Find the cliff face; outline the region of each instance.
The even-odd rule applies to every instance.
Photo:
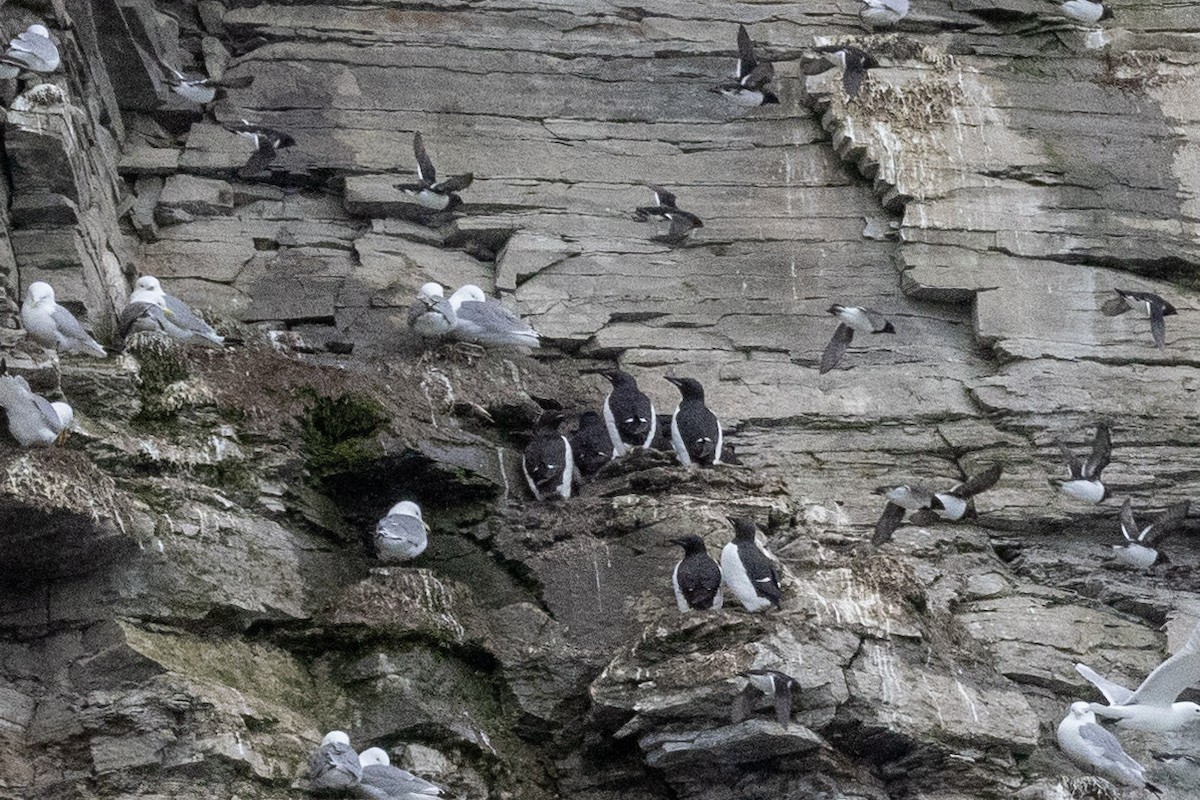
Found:
[[[1099,699],[1072,669],[1077,660],[1132,685],[1177,647],[1200,616],[1200,550],[1185,536],[1168,543],[1169,563],[1141,573],[1109,564],[1120,502],[1152,510],[1196,495],[1200,325],[1196,313],[1200,13],[1192,2],[1120,3],[1102,32],[1064,24],[1052,3],[1017,0],[922,1],[896,34],[863,34],[852,3],[365,3],[55,0],[0,7],[5,39],[42,18],[61,46],[59,73],[5,85],[1,347],[10,369],[76,407],[76,433],[63,449],[24,452],[0,442],[0,798],[298,797],[308,754],[325,730],[341,728],[464,798],[1033,798],[1107,796],[1056,750],[1053,731],[1071,699]],[[745,466],[687,472],[656,452],[615,463],[566,504],[529,501],[516,462],[538,407],[598,408],[607,382],[584,371],[616,361],[635,375],[663,413],[678,401],[664,374],[698,377]],[[22,338],[15,311],[26,286],[42,279],[107,337],[136,274],[151,274],[248,343],[216,352],[143,341],[105,360],[50,356]],[[782,610],[679,615],[669,586],[677,535],[700,533],[714,552],[730,538],[727,513],[755,515],[785,573]],[[548,340],[539,354],[424,352],[403,326],[415,290],[429,280],[496,291]],[[972,524],[905,526],[881,549],[867,544],[887,487],[915,480],[940,490],[997,461],[1005,471]],[[1088,508],[1059,495],[1058,438],[1083,451],[1099,418],[1113,425],[1112,500]],[[474,172],[463,215],[430,223],[394,185],[413,172],[412,132],[420,131],[441,173]],[[376,569],[365,543],[376,519],[400,497],[417,498],[434,530],[429,549],[412,567]],[[1120,737],[1169,798],[1196,796],[1200,747],[1188,730]],[[781,105],[746,111],[705,90],[732,69],[738,21],[776,65]],[[776,726],[768,708],[734,726],[728,712],[748,668],[777,668],[798,679],[792,726]],[[859,337],[839,368],[820,376],[815,367],[833,329],[831,301],[876,307],[895,321],[896,336]],[[840,91],[840,73],[801,74],[805,47],[855,40],[881,59],[857,100]],[[631,211],[651,199],[645,183],[663,184],[705,222],[686,245],[670,250]],[[171,93],[159,63],[254,82],[203,111]],[[1156,290],[1178,308],[1159,351],[1143,314],[1100,315],[1113,287]],[[255,179],[238,178],[252,145],[221,127],[244,119],[288,131],[298,140]]]

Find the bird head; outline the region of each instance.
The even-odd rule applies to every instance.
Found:
[[[690,378],[681,378],[670,376],[664,376],[667,381],[672,383],[680,390],[682,398],[686,400],[691,399],[702,401],[704,400],[704,391],[702,386],[696,379]]]
[[[38,305],[45,303],[51,304],[55,302],[55,293],[52,287],[47,283],[39,281],[33,283],[28,287],[26,297],[33,304]]]
[[[322,746],[334,743],[350,746],[350,741],[349,736],[344,731],[338,730],[334,730],[327,733],[321,741]]]
[[[733,525],[735,532],[734,540],[743,539],[748,539],[753,540],[756,530],[756,524],[752,518],[741,516],[728,516],[727,519]]]
[[[422,285],[418,292],[418,299],[431,307],[437,303],[444,299],[443,287],[438,283],[434,282],[429,282]]]
[[[411,516],[422,520],[422,512],[418,504],[412,501],[406,500],[399,502],[389,509],[388,516],[396,514]]]
[[[1072,717],[1082,722],[1094,721],[1094,713],[1091,711],[1088,703],[1083,701],[1075,701],[1070,707],[1069,712]]]
[[[693,534],[671,539],[670,542],[683,548],[685,554],[691,554],[705,551],[705,545],[703,539],[697,535]]]
[[[378,747],[374,747],[364,750],[359,756],[360,763],[363,767],[375,765],[379,765],[390,766],[390,758],[386,751]]]

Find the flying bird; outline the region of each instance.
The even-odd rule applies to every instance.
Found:
[[[351,747],[348,735],[342,731],[335,730],[328,733],[323,739],[320,746],[311,756],[309,762],[309,779],[313,789],[320,791],[335,791],[342,790],[358,785],[362,776],[362,768],[358,754]]]
[[[569,440],[576,468],[582,477],[589,478],[596,474],[604,465],[613,460],[614,448],[604,419],[595,411],[586,411],[579,416],[576,430],[570,435]]]
[[[1084,664],[1076,663],[1076,670],[1099,689],[1110,705],[1095,703],[1088,704],[1089,710],[1103,717],[1116,720],[1117,727],[1159,732],[1175,730],[1200,720],[1200,706],[1193,702],[1176,700],[1185,689],[1200,683],[1200,625],[1197,625],[1181,648],[1152,671],[1137,689],[1132,691],[1100,676]]]
[[[912,520],[915,524],[929,524],[939,519],[955,521],[976,516],[972,498],[995,485],[1002,473],[1002,465],[994,464],[968,477],[945,492],[935,492],[921,486],[907,485],[891,488],[886,494],[888,501],[881,516],[876,525],[872,543],[878,546],[890,540],[895,530],[901,525],[906,512],[913,511]]]
[[[843,89],[850,98],[857,97],[862,86],[868,76],[868,69],[878,68],[879,64],[873,55],[857,47],[842,45],[829,45],[812,48],[822,56],[817,60],[828,65],[823,69],[817,69],[818,72],[839,66],[843,71]]]
[[[20,310],[21,321],[30,339],[45,347],[63,352],[85,354],[103,358],[107,355],[105,350],[83,327],[71,312],[57,303],[54,290],[49,284],[40,281],[30,284]]]
[[[1079,701],[1072,703],[1067,715],[1060,723],[1056,732],[1059,745],[1066,756],[1084,770],[1101,776],[1122,785],[1147,789],[1157,795],[1161,790],[1145,781],[1143,766],[1124,752],[1117,737],[1099,725],[1087,703]]]
[[[858,14],[870,32],[876,28],[893,27],[909,13],[909,0],[862,0],[862,5]]]
[[[754,106],[780,103],[778,96],[766,88],[774,76],[774,68],[770,62],[756,60],[750,37],[744,25],[739,25],[737,37],[738,49],[737,67],[732,80],[725,81],[709,90],[720,94],[741,105]]]
[[[256,149],[238,173],[240,177],[247,178],[255,176],[263,172],[275,158],[279,150],[294,146],[297,141],[289,134],[269,127],[251,123],[244,119],[239,124],[226,126],[226,130],[248,138]]]
[[[42,24],[36,22],[10,41],[9,46],[0,57],[0,79],[13,79],[23,70],[46,74],[55,72],[60,65],[60,52],[50,36],[49,30]]]
[[[635,220],[646,221],[653,216],[667,220],[671,223],[667,233],[652,240],[667,243],[673,247],[685,241],[694,229],[703,227],[703,221],[696,215],[678,208],[675,195],[661,187],[651,185],[649,186],[655,197],[655,205],[638,207],[635,212]]]
[[[1114,556],[1118,562],[1136,569],[1148,569],[1160,560],[1162,554],[1154,547],[1157,543],[1177,530],[1186,518],[1190,504],[1187,500],[1171,505],[1152,523],[1142,528],[1136,524],[1131,505],[1131,500],[1127,498],[1121,510],[1120,519],[1121,528],[1125,543],[1120,545],[1113,545]]]
[[[1061,490],[1073,498],[1092,504],[1099,503],[1108,496],[1108,490],[1101,481],[1101,472],[1109,463],[1111,455],[1111,438],[1109,426],[1104,422],[1098,422],[1091,454],[1082,463],[1060,440],[1059,444],[1068,473],[1068,479],[1059,482]]]
[[[694,464],[716,465],[721,463],[723,436],[721,425],[716,416],[704,403],[704,389],[696,379],[665,376],[667,380],[676,386],[681,393],[681,399],[672,417],[671,426],[671,441],[678,460],[684,467]]]
[[[1114,16],[1111,8],[1100,2],[1094,2],[1090,0],[1066,0],[1058,5],[1064,15],[1085,23],[1094,24]]]
[[[894,325],[879,312],[869,308],[833,304],[827,311],[839,319],[839,324],[822,355],[819,371],[822,375],[837,366],[853,338],[855,331],[866,334],[895,334]]]
[[[760,694],[772,697],[776,721],[786,728],[791,722],[792,691],[799,683],[787,674],[774,670],[757,669],[741,673],[747,680],[747,684],[735,699],[730,718],[735,724],[743,721],[751,715],[755,697]]]
[[[455,313],[456,321],[449,333],[449,338],[491,347],[504,346],[520,346],[534,348],[540,347],[539,335],[533,328],[504,306],[495,301],[488,299],[481,288],[472,284],[465,284],[453,293],[448,301]]]
[[[248,88],[254,82],[254,75],[246,75],[233,78],[214,79],[206,76],[198,77],[189,77],[160,58],[160,62],[167,71],[164,76],[172,91],[189,101],[201,105],[207,105],[216,99],[224,97],[228,89]]]
[[[407,320],[408,327],[422,337],[428,339],[441,339],[449,335],[457,323],[457,313],[449,301],[444,298],[443,287],[439,283],[429,282],[421,286],[418,292],[417,299],[410,307]]]
[[[757,545],[755,539],[756,525],[751,518],[730,515],[727,519],[733,524],[735,533],[733,540],[724,546],[721,555],[721,571],[724,584],[746,609],[751,612],[761,611],[772,606],[781,607],[781,591],[778,574],[773,564]]]
[[[421,508],[413,501],[401,501],[390,508],[385,517],[377,523],[375,537],[376,552],[381,561],[392,563],[407,561],[415,558],[425,551],[428,543],[429,526],[423,519]]]
[[[73,409],[65,402],[50,402],[40,395],[33,392],[25,378],[21,376],[8,374],[6,360],[0,360],[0,405],[6,412],[8,430],[21,447],[47,447],[53,444],[60,444],[65,439],[73,418]]]
[[[1165,348],[1165,317],[1178,314],[1177,310],[1158,294],[1149,292],[1115,289],[1117,296],[1106,301],[1100,309],[1106,316],[1117,316],[1139,307],[1145,308],[1150,318],[1152,335],[1156,346],[1161,349]]]
[[[676,565],[672,575],[672,583],[679,610],[685,612],[694,609],[704,610],[721,608],[723,603],[722,574],[720,567],[708,554],[703,539],[695,534],[669,540],[683,548],[684,556]]]
[[[651,399],[640,391],[633,376],[619,369],[614,369],[601,372],[612,384],[612,390],[606,395],[603,406],[603,416],[612,443],[614,456],[623,456],[636,447],[651,447],[658,430],[658,417],[655,413]]]
[[[137,279],[128,304],[119,317],[119,330],[123,339],[136,331],[161,331],[171,338],[187,344],[201,344],[217,347],[224,347],[224,339],[191,308],[185,303],[172,295],[165,293],[156,277],[146,275]]]
[[[425,149],[422,136],[418,131],[414,134],[413,147],[416,161],[418,182],[414,184],[393,184],[395,188],[414,197],[420,206],[435,211],[452,211],[462,205],[462,200],[458,193],[469,187],[473,181],[473,173],[452,176],[442,181],[437,181],[436,171]]]
[[[556,494],[563,500],[570,498],[574,472],[573,453],[568,439],[560,434],[559,428],[565,417],[560,411],[543,411],[536,424],[533,437],[524,450],[522,464],[524,476],[535,498],[539,501],[549,499]]]
[[[360,791],[373,800],[415,800],[419,797],[435,797],[442,794],[442,789],[436,785],[419,777],[408,771],[391,766],[388,754],[381,748],[374,747],[366,749],[359,757],[362,768]]]

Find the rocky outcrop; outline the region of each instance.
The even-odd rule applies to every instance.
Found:
[[[8,36],[43,18],[64,53],[60,72],[6,82],[0,348],[11,370],[76,408],[75,432],[62,449],[27,452],[0,441],[0,798],[221,796],[276,799],[303,794],[306,755],[334,727],[465,798],[1060,798],[1122,795],[1068,763],[1052,737],[1069,701],[1096,696],[1071,667],[1077,660],[1132,685],[1177,647],[1200,616],[1200,554],[1186,537],[1167,543],[1170,562],[1140,574],[1107,562],[1121,500],[1154,509],[1196,494],[1195,234],[1192,217],[1197,22],[1187,3],[1122,6],[1101,31],[1064,23],[1051,3],[1011,0],[922,4],[895,32],[866,34],[848,3],[584,5],[58,0],[0,8]],[[565,504],[528,500],[517,460],[540,407],[597,408],[608,384],[590,371],[616,362],[634,374],[662,413],[679,401],[663,374],[699,377],[744,465],[687,472],[663,452],[641,452],[609,466]],[[105,360],[50,355],[22,337],[14,314],[26,285],[42,279],[107,342],[135,274],[153,274],[245,345],[193,352],[141,335]],[[728,514],[753,514],[784,574],[781,610],[678,614],[669,585],[678,535],[701,534],[712,553],[728,541]],[[539,353],[426,351],[403,324],[418,286],[477,282],[534,324],[546,344]],[[907,525],[879,549],[867,544],[887,487],[911,481],[945,488],[992,462],[1005,469],[969,524]],[[1081,451],[1099,417],[1113,424],[1112,500],[1085,508],[1057,492],[1059,438]],[[410,566],[378,567],[365,547],[376,518],[402,497],[419,500],[432,527],[429,550]],[[706,91],[732,68],[738,21],[776,65],[781,105],[747,110]],[[1120,734],[1168,798],[1194,795],[1200,754],[1189,735]],[[395,186],[413,175],[412,134],[419,131],[442,174],[475,173],[461,214],[431,215]],[[895,321],[896,336],[857,337],[838,369],[818,376],[819,355],[833,332],[831,301],[877,307]],[[767,700],[736,724],[729,712],[748,668],[780,669],[797,679],[791,724],[778,725]],[[812,43],[857,43],[880,58],[857,99],[845,96],[838,71],[807,76],[800,61]],[[661,184],[706,223],[678,248],[653,240],[661,231],[633,216]],[[1113,287],[1156,290],[1179,308],[1158,351],[1144,316],[1099,314]],[[290,132],[297,140],[256,177],[241,176],[253,145],[224,127],[244,119]],[[252,82],[201,108],[172,93],[162,65]]]

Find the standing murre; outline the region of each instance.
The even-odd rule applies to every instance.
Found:
[[[425,551],[428,543],[429,526],[423,519],[421,508],[413,501],[402,501],[392,506],[384,517],[376,524],[375,545],[378,558],[382,561],[392,563],[407,561],[415,558]]]
[[[770,62],[760,61],[755,57],[752,42],[744,25],[739,25],[737,37],[738,51],[738,60],[733,80],[725,81],[709,90],[721,94],[739,105],[754,106],[780,103],[778,96],[765,87],[774,78],[774,67]]]
[[[1136,569],[1147,569],[1157,563],[1162,555],[1154,546],[1161,540],[1175,531],[1186,518],[1190,504],[1187,500],[1171,505],[1152,523],[1142,528],[1137,525],[1132,511],[1131,500],[1127,498],[1120,512],[1120,524],[1125,543],[1120,545],[1113,545],[1114,556],[1118,562]]]
[[[723,603],[722,572],[717,563],[709,556],[703,539],[697,535],[692,534],[669,540],[684,549],[684,556],[675,566],[672,576],[672,583],[679,610],[685,612],[694,609],[720,609]]]
[[[791,721],[792,693],[798,682],[792,677],[782,672],[774,670],[756,669],[741,673],[747,680],[747,684],[735,699],[731,712],[731,719],[735,724],[743,721],[751,715],[755,697],[760,694],[772,697],[776,721],[787,728]]]
[[[653,237],[652,241],[660,241],[673,246],[680,244],[687,239],[693,229],[703,227],[703,221],[696,215],[678,208],[675,195],[661,187],[650,185],[649,187],[655,196],[655,205],[639,207],[635,209],[635,220],[646,221],[653,216],[670,221],[668,233],[663,236]]]
[[[1093,713],[1086,702],[1078,701],[1071,704],[1067,715],[1057,727],[1056,736],[1059,746],[1067,757],[1085,771],[1097,774],[1122,785],[1146,789],[1156,794],[1162,793],[1157,787],[1145,781],[1143,766],[1126,754],[1116,736],[1098,724]]]
[[[1157,732],[1173,731],[1200,720],[1200,705],[1193,702],[1176,700],[1182,692],[1200,682],[1200,625],[1197,625],[1179,650],[1155,668],[1134,692],[1102,677],[1085,665],[1077,662],[1076,670],[1099,689],[1110,705],[1091,703],[1087,708],[1100,716],[1115,720],[1118,727]]]
[[[868,30],[873,32],[874,28],[892,27],[909,14],[909,0],[862,0],[862,5],[859,11],[859,16]]]
[[[1112,9],[1101,2],[1095,2],[1091,0],[1066,0],[1059,4],[1060,11],[1066,16],[1085,23],[1094,24],[1114,16]]]
[[[678,387],[681,393],[681,400],[672,417],[671,428],[671,440],[677,457],[682,465],[689,466],[693,464],[710,465],[720,464],[723,444],[723,435],[720,423],[716,416],[704,403],[704,389],[696,379],[665,376],[666,380]]]
[[[1144,308],[1149,316],[1151,324],[1151,330],[1155,345],[1160,349],[1165,348],[1165,317],[1178,314],[1177,309],[1159,295],[1151,292],[1115,289],[1117,296],[1106,301],[1100,309],[1106,316],[1117,316],[1139,307]]]
[[[866,334],[896,334],[893,324],[879,312],[869,308],[834,304],[829,307],[828,312],[839,319],[839,323],[821,358],[819,371],[822,375],[837,366],[853,338],[855,331]]]
[[[554,494],[566,501],[571,495],[574,467],[573,453],[569,441],[558,430],[565,417],[561,411],[543,411],[536,423],[533,437],[524,450],[522,462],[523,474],[535,498],[540,501],[550,499]]]
[[[599,373],[611,381],[612,389],[606,396],[603,405],[603,416],[612,443],[614,456],[623,456],[636,447],[651,447],[659,427],[659,421],[650,398],[640,391],[633,376],[619,369],[612,369]]]
[[[435,211],[452,211],[462,205],[462,200],[458,193],[469,187],[473,181],[473,172],[452,176],[441,181],[437,180],[436,171],[424,147],[422,135],[416,131],[413,140],[413,148],[416,161],[418,182],[414,184],[394,184],[394,188],[398,189],[414,197],[422,207]]]
[[[1111,455],[1111,438],[1109,426],[1104,422],[1097,423],[1091,454],[1083,463],[1060,441],[1059,446],[1068,470],[1068,480],[1058,482],[1062,491],[1073,498],[1092,504],[1098,504],[1109,495],[1108,490],[1101,481],[1101,472],[1109,463]]]
[[[756,525],[751,518],[730,515],[727,519],[733,524],[735,532],[733,540],[724,546],[721,555],[721,571],[724,584],[747,610],[753,612],[761,611],[771,606],[781,607],[781,591],[778,574],[772,562],[758,547],[755,541]]]
[[[604,465],[613,460],[614,450],[610,435],[604,419],[596,411],[586,411],[579,415],[576,430],[570,434],[569,440],[578,475],[588,479],[596,474]]]
[[[57,303],[54,290],[49,284],[39,281],[30,283],[20,310],[21,323],[30,339],[45,347],[67,353],[80,353],[102,358],[107,357],[107,351],[83,327],[71,312]]]
[[[262,125],[251,123],[243,118],[239,124],[226,126],[226,130],[248,138],[256,148],[245,164],[238,172],[239,177],[248,178],[261,174],[274,160],[279,150],[295,146],[297,141],[288,133]]]

